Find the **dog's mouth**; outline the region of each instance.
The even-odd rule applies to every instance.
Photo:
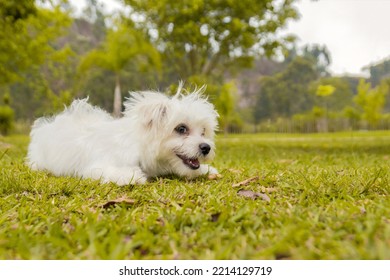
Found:
[[[181,160],[182,158],[183,163],[191,169],[195,170],[199,168],[200,167],[200,163],[198,159],[199,158],[189,158],[183,155],[176,154]]]

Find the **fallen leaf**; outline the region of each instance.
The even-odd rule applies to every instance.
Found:
[[[166,199],[160,198],[159,198],[157,202],[161,203],[165,205],[169,204],[170,201]]]
[[[211,219],[209,219],[213,222],[217,222],[221,214],[220,212],[216,213],[215,213],[211,215]]]
[[[269,187],[270,188],[264,187],[262,187],[261,190],[261,192],[265,193],[269,193],[276,192],[277,190],[277,188]]]
[[[267,194],[259,193],[259,197],[260,197],[265,201],[270,202],[271,200],[269,196]]]
[[[268,195],[262,193],[256,192],[250,191],[252,190],[246,190],[242,189],[238,191],[237,194],[244,197],[249,198],[253,200],[257,199],[259,197],[268,202],[270,202],[270,199]]]
[[[384,217],[382,219],[386,224],[390,224],[390,220]]]
[[[156,218],[158,219],[156,220],[158,223],[160,225],[164,227],[165,226],[165,222],[163,218],[162,217],[158,217],[160,218]]]
[[[241,169],[236,169],[230,168],[232,169],[228,169],[229,172],[237,174],[240,174],[244,171]]]
[[[258,180],[259,178],[259,176],[255,176],[253,177],[252,177],[238,183],[233,184],[232,186],[235,187],[245,186],[254,181]]]
[[[133,205],[135,202],[135,200],[127,198],[117,198],[119,199],[111,200],[110,200],[105,203],[101,206],[102,208],[106,209],[114,205],[124,203],[122,204]]]
[[[209,174],[208,177],[209,180],[216,180],[222,178],[222,175],[220,174]]]

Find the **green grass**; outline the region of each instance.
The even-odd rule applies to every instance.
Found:
[[[117,187],[113,184],[102,184],[95,181],[72,178],[57,178],[43,172],[32,172],[23,163],[28,141],[27,136],[0,137],[0,259],[390,259],[390,178],[389,174],[390,152],[390,132],[358,132],[348,133],[308,135],[280,135],[275,134],[219,136],[217,140],[218,151],[214,164],[221,172],[223,177],[217,180],[202,178],[192,181],[187,181],[175,178],[162,178],[142,186]],[[254,176],[260,178],[241,188],[258,192],[269,190],[270,203],[261,199],[254,200],[237,195],[239,188],[231,185]],[[102,207],[107,201],[124,197],[132,199],[135,203],[113,205],[107,208]]]

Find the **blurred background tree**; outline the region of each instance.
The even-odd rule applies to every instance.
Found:
[[[185,80],[194,75],[215,76],[221,76],[228,70],[238,69],[251,66],[254,59],[264,55],[271,56],[294,38],[290,36],[275,36],[276,32],[285,26],[288,20],[298,18],[298,14],[293,4],[294,0],[285,0],[281,1],[269,0],[259,1],[255,0],[225,1],[214,0],[206,1],[195,0],[183,1],[163,0],[159,1],[151,0],[124,0],[131,8],[130,19],[135,19],[135,25],[149,35],[163,55],[165,66],[170,66],[165,70],[169,70],[168,74],[174,82],[181,78]]]
[[[14,111],[10,106],[10,98],[9,94],[5,94],[2,101],[3,105],[0,105],[0,134],[5,135],[7,135],[12,128],[13,128],[14,122]]]
[[[256,59],[265,56],[271,57],[280,51],[295,38],[291,36],[274,36],[277,32],[285,26],[289,20],[298,18],[298,14],[293,5],[295,1],[289,0],[281,1],[269,0],[259,1],[255,0],[229,1],[222,2],[218,0],[202,1],[197,0],[183,1],[164,0],[160,1],[150,0],[124,0],[131,8],[130,19],[135,19],[135,26],[144,32],[161,52],[163,60],[163,81],[168,84],[175,83],[179,80],[189,80],[195,76],[198,83],[207,83],[209,88],[221,88],[213,93],[214,100],[233,100],[234,96],[226,88],[230,88],[228,78],[245,68],[251,67]],[[224,130],[228,129],[230,119],[238,119],[239,115],[234,118],[223,118],[223,124]],[[225,111],[227,107],[220,102],[216,102],[217,111]]]
[[[318,76],[315,67],[311,61],[302,57],[296,57],[284,70],[270,77],[264,77],[261,81],[261,89],[258,94],[254,114],[254,119],[258,122],[265,119],[271,119],[275,120],[279,117],[290,117],[299,112],[308,110],[313,106],[314,100],[313,96],[310,92],[310,85]]]
[[[90,97],[89,101],[120,117],[121,102],[125,98],[120,91],[147,90],[154,89],[170,92],[180,80],[186,81],[187,89],[207,84],[206,92],[220,113],[220,127],[223,132],[283,131],[298,132],[332,131],[350,129],[390,129],[390,58],[366,66],[370,77],[332,76],[329,70],[331,54],[325,45],[313,44],[297,47],[294,36],[282,31],[289,21],[299,19],[295,6],[296,0],[244,0],[240,1],[198,0],[181,1],[165,0],[117,0],[123,7],[120,11],[109,13],[101,0],[85,0],[85,8],[76,12],[70,0],[23,0],[19,1],[0,1],[0,96],[6,96],[11,102],[2,105],[10,109],[14,118],[17,129],[24,120],[29,125],[34,118],[58,112],[75,98]],[[317,90],[324,86],[335,88],[333,94],[325,97],[316,95]],[[326,125],[319,125],[326,116]],[[367,82],[360,82],[363,77]]]
[[[51,56],[55,56],[57,50],[53,46],[51,42],[63,33],[70,23],[70,19],[67,14],[60,10],[59,6],[53,6],[50,8],[37,7],[34,0],[24,0],[20,1],[0,1],[0,25],[2,26],[0,30],[0,85],[8,84],[23,79],[23,74],[35,65],[41,65]]]
[[[158,51],[145,39],[141,33],[134,29],[122,24],[109,30],[105,39],[102,43],[100,47],[91,51],[84,56],[79,68],[83,72],[92,67],[97,66],[114,73],[115,77],[115,85],[113,107],[113,115],[120,118],[122,109],[122,99],[120,82],[122,74],[125,70],[126,66],[131,63],[137,66],[139,71],[145,72],[141,70],[149,67],[153,67],[157,70],[161,69],[160,57]]]
[[[358,86],[358,90],[357,94],[354,98],[354,102],[356,103],[363,113],[362,118],[368,122],[368,124],[375,128],[376,128],[381,118],[381,117],[385,103],[385,98],[388,93],[388,87],[387,83],[383,82],[375,88],[371,88],[371,84],[367,82],[363,79],[361,79]]]

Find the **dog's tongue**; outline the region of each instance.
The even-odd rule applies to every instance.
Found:
[[[200,166],[199,160],[197,159],[191,159],[189,158],[184,161],[186,165],[187,164],[191,169],[198,169]]]
[[[183,163],[189,167],[190,168],[194,170],[198,169],[200,166],[199,160],[196,158],[190,158],[186,157],[183,155],[177,154],[177,155],[181,160],[182,158]]]

